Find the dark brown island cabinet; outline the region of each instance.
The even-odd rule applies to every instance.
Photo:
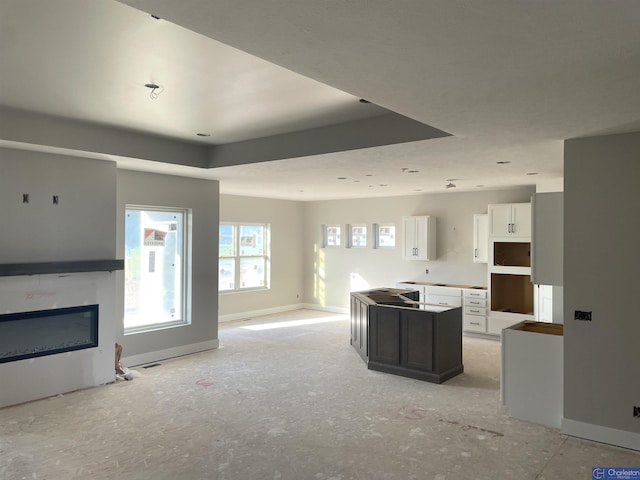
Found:
[[[418,303],[419,292],[415,291],[389,288],[385,289],[382,288],[351,293],[351,344],[361,356],[369,369],[408,377],[435,383],[441,383],[463,372],[462,353],[462,307],[451,308]]]

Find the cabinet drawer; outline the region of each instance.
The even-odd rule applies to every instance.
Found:
[[[465,315],[469,315],[486,316],[486,308],[476,307],[470,306],[466,306],[464,307],[463,308],[463,314]]]
[[[479,316],[475,315],[463,315],[463,330],[467,331],[484,332],[486,331],[486,317]]]
[[[479,298],[486,299],[487,297],[487,290],[483,289],[464,289],[463,292],[463,296],[466,298]]]
[[[437,305],[443,305],[453,307],[458,307],[462,306],[462,297],[456,297],[444,295],[433,295],[427,292],[426,298],[426,302]]]
[[[470,298],[464,298],[463,300],[463,304],[464,306],[477,307],[486,308],[487,301],[486,299]]]
[[[460,297],[462,293],[462,289],[457,287],[442,286],[436,285],[426,285],[425,288],[427,296],[432,295],[430,294],[437,295],[452,296],[456,296]]]

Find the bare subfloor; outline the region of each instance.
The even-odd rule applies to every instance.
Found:
[[[563,436],[559,431],[507,417],[499,401],[499,342],[464,337],[464,373],[440,385],[369,371],[350,344],[347,317],[304,310],[222,325],[220,331],[221,349],[166,361],[153,368],[134,368],[143,375],[132,381],[112,384],[0,410],[0,479],[87,479],[166,480],[215,479],[241,480],[268,479],[322,480],[353,479],[432,479],[436,480],[473,479],[590,479],[592,466],[640,466],[640,453]],[[320,322],[294,326],[286,322],[306,319]],[[268,327],[259,331],[246,327]]]

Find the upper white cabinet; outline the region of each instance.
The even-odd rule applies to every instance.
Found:
[[[488,214],[474,214],[474,239],[473,262],[476,263],[488,263],[488,247],[489,243],[488,238],[489,234],[488,223]]]
[[[436,226],[435,217],[427,216],[408,216],[403,218],[403,259],[410,260],[434,260],[436,257]]]
[[[531,203],[519,203],[517,204],[494,204],[488,206],[489,224],[489,235],[493,237],[531,237]]]

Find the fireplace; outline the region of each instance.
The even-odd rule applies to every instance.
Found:
[[[99,304],[23,312],[0,315],[0,363],[15,361],[96,347],[98,346],[98,320]]]
[[[33,265],[11,265],[5,268],[0,264],[0,375],[2,382],[0,389],[0,407],[31,401],[115,381],[114,352],[117,326],[123,320],[116,299],[116,273],[110,270],[120,270],[122,266],[92,262],[90,265],[73,261],[68,271],[61,271],[60,264],[49,264]],[[5,340],[16,325],[20,327],[12,340]]]

